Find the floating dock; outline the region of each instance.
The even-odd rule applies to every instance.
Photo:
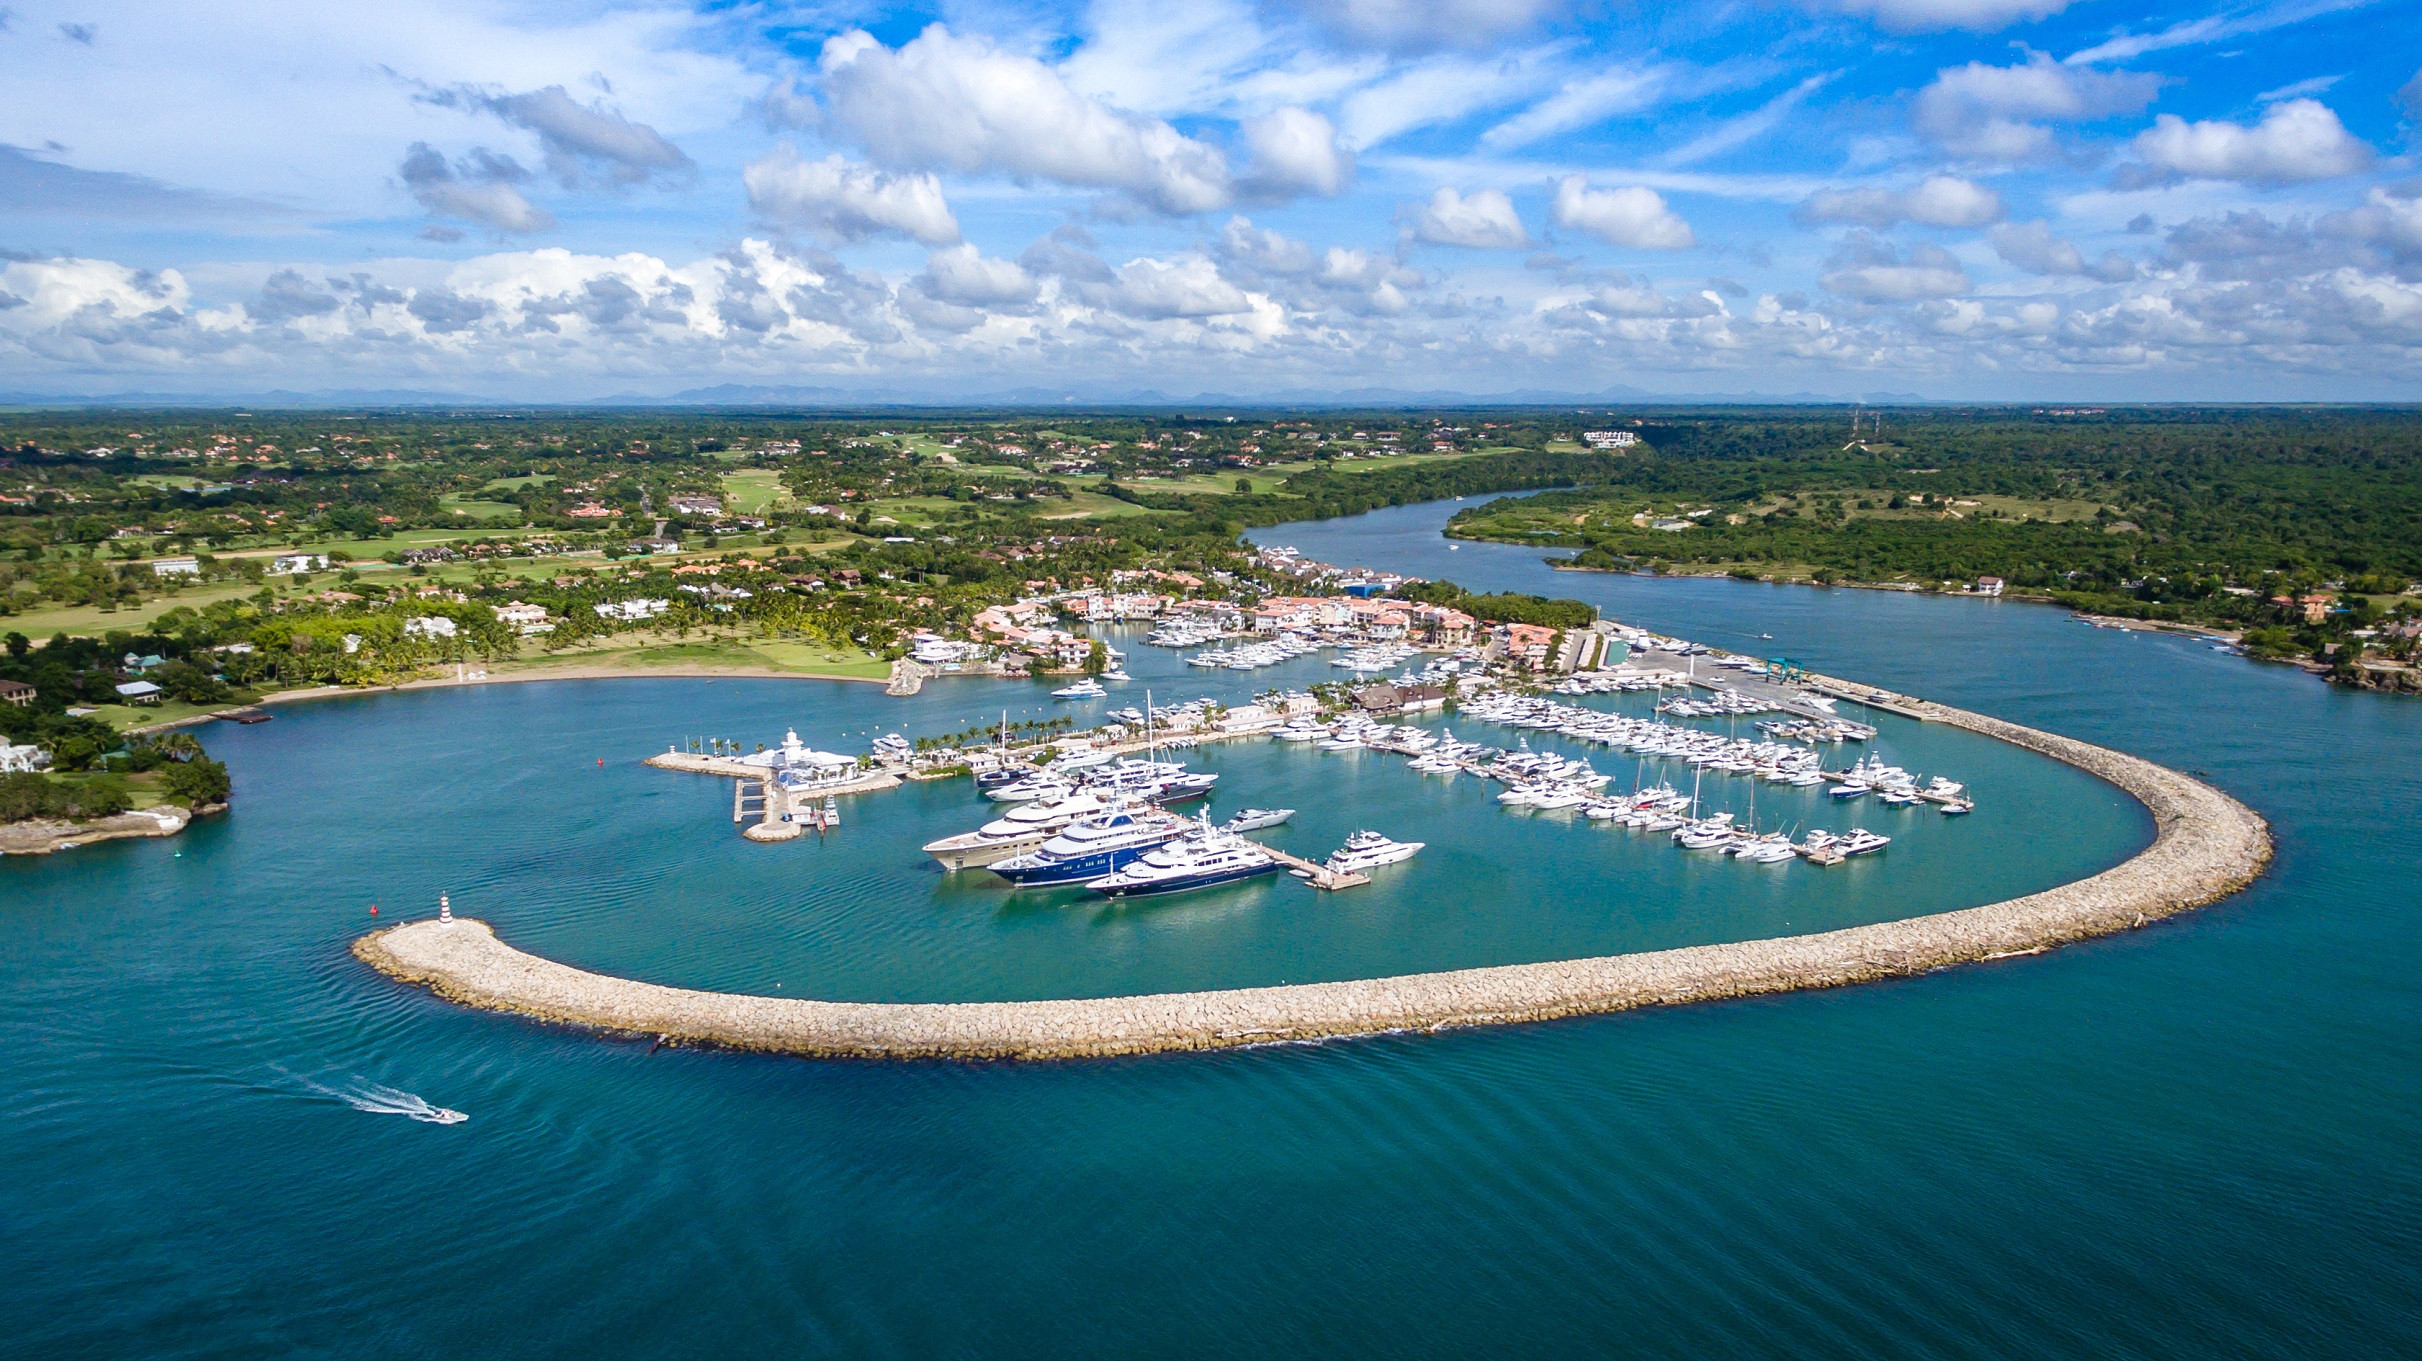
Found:
[[[1255,842],[1266,853],[1291,869],[1302,872],[1302,877],[1312,888],[1331,891],[1366,885],[1372,882],[1367,874],[1334,871],[1319,863]]]

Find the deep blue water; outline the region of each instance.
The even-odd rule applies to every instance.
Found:
[[[0,863],[0,1349],[27,1356],[888,1355],[2376,1356],[2411,1353],[2421,1304],[2416,776],[2422,708],[2222,656],[2187,640],[2099,631],[2014,603],[1549,572],[1527,551],[1438,540],[1445,506],[1265,532],[1323,558],[1591,599],[1619,618],[1853,675],[2201,770],[2274,820],[2279,865],[2247,894],[2172,924],[2047,955],[1868,988],[1512,1029],[1105,1063],[1015,1067],[831,1064],[646,1048],[461,1010],[370,975],[343,952],[373,901],[418,913],[441,886],[534,949],[682,983],[867,996],[1037,996],[1456,964],[1668,943],[1979,901],[2123,856],[2144,831],[2092,781],[1894,724],[1881,740],[1909,765],[1975,779],[1984,805],[1967,824],[1919,818],[1865,881],[1687,860],[1629,834],[1469,808],[1387,762],[1238,747],[1215,756],[1242,804],[1280,793],[1330,821],[1292,833],[1318,851],[1365,813],[1386,830],[1447,829],[1406,880],[1331,898],[1287,886],[1159,912],[1032,908],[901,865],[900,845],[981,812],[947,785],[862,799],[831,843],[748,848],[731,835],[725,785],[636,768],[630,758],[681,734],[844,741],[852,714],[909,733],[952,729],[1019,705],[1005,687],[946,683],[903,703],[861,687],[633,681],[386,696],[291,709],[263,728],[205,734],[237,769],[240,810],[178,840]],[[374,1083],[471,1113],[451,1127],[353,1108]],[[1180,694],[1277,675],[1171,677]]]

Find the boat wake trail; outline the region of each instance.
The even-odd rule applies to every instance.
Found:
[[[294,1074],[281,1068],[279,1072],[301,1087],[315,1094],[336,1100],[364,1113],[402,1115],[417,1121],[450,1125],[467,1121],[467,1114],[453,1109],[434,1105],[420,1096],[353,1076],[334,1083],[326,1083]]]

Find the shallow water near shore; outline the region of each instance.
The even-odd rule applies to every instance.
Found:
[[[1886,755],[1978,786],[1974,818],[1860,808],[1854,820],[1901,837],[1865,878],[1698,860],[1635,833],[1497,811],[1474,780],[1423,780],[1392,757],[1214,746],[1222,812],[1275,800],[1306,810],[1282,845],[1323,852],[1355,824],[1435,838],[1408,875],[1339,896],[1283,885],[1124,912],[1018,902],[908,863],[917,843],[984,814],[961,783],[845,800],[851,823],[824,844],[747,847],[730,827],[728,784],[637,767],[632,758],[686,735],[864,744],[865,728],[925,733],[1053,710],[1046,688],[942,681],[911,700],[810,682],[590,681],[370,697],[294,707],[260,728],[205,733],[237,770],[238,813],[179,838],[0,864],[0,1074],[6,1074],[0,1321],[28,1355],[1143,1354],[2384,1355],[2422,1324],[2422,1156],[2414,1149],[2422,707],[2016,604],[1550,572],[1532,551],[1438,539],[1450,504],[1260,532],[1323,559],[1593,600],[1617,618],[1890,686],[2201,771],[2274,821],[2281,861],[2251,892],[2169,926],[2037,957],[1856,990],[1482,1032],[1036,1068],[834,1064],[661,1050],[461,1010],[371,974],[343,952],[374,902],[418,916],[439,887],[540,954],[690,986],[937,1000],[1229,985],[1633,949],[1937,910],[2045,886],[2126,856],[2146,830],[2098,781],[1968,735],[1886,720]],[[1298,678],[1194,670],[1148,680],[1160,700]],[[413,1099],[468,1121],[381,1118]],[[1515,733],[1447,720],[1461,735],[1509,743]],[[1629,759],[1585,753],[1628,786]]]

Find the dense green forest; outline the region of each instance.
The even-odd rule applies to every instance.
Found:
[[[2332,593],[2333,608],[2363,615],[2422,578],[2422,420],[2405,411],[2151,411],[2059,415],[2007,412],[1894,412],[1880,436],[1868,425],[1853,439],[1846,414],[1660,416],[1639,426],[1646,450],[1578,479],[1578,489],[1468,510],[1453,523],[1453,534],[1576,549],[1577,564],[1620,570],[1723,570],[1824,581],[1964,587],[1984,576],[2085,609],[2256,626],[2291,622],[2276,601],[2289,596],[2299,625],[2306,594]]]

